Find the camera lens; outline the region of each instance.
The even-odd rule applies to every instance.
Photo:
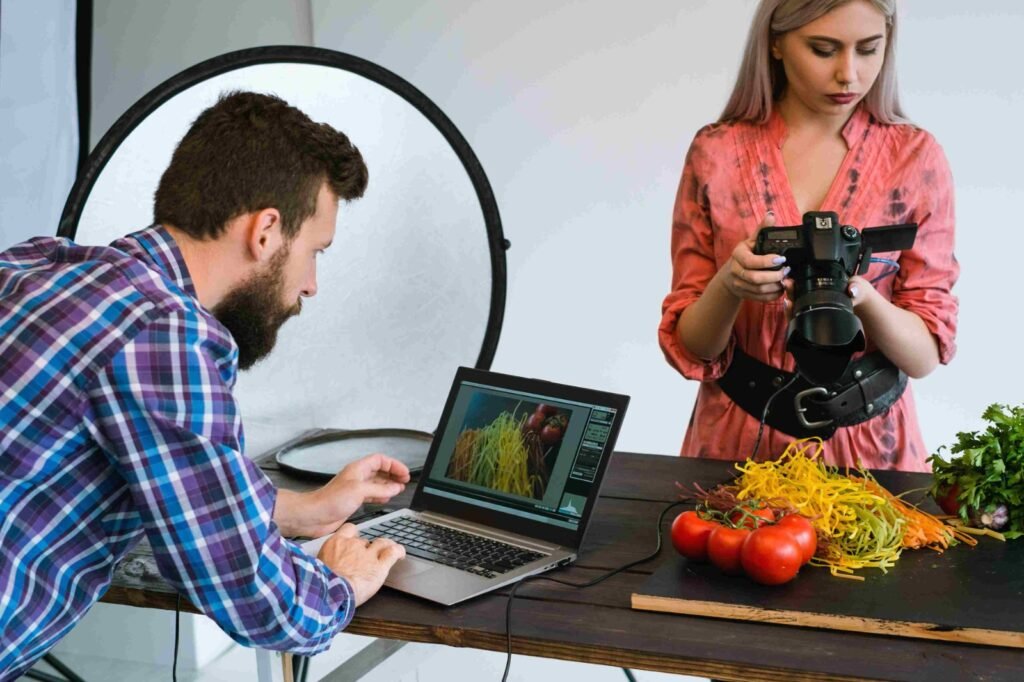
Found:
[[[827,385],[837,380],[847,367],[852,354],[864,348],[864,334],[859,318],[854,314],[849,296],[844,291],[850,277],[840,263],[831,261],[814,261],[799,270],[794,278],[793,316],[787,328],[787,350],[794,355],[799,372],[814,385]]]

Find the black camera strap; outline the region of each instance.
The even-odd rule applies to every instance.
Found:
[[[828,386],[814,386],[801,375],[773,399],[765,421],[772,428],[798,438],[816,436],[828,440],[839,427],[857,424],[882,414],[900,398],[907,384],[907,376],[882,354],[876,350],[854,360],[837,382]],[[731,366],[717,383],[733,402],[760,421],[767,402],[795,376],[757,360],[735,347]]]

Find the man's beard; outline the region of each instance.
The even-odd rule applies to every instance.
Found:
[[[228,293],[221,302],[214,307],[213,314],[231,333],[239,349],[239,369],[247,370],[271,352],[276,342],[279,329],[289,317],[299,314],[301,310],[301,300],[290,306],[282,302],[283,295],[284,267],[289,250],[285,247],[273,256],[266,270],[253,276]]]

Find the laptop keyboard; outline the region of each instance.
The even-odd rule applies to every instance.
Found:
[[[400,517],[362,530],[362,536],[372,539],[379,537],[389,538],[405,547],[407,555],[418,557],[488,578],[503,574],[546,555],[473,534],[409,517]]]

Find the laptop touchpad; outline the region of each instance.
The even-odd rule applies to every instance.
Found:
[[[396,563],[392,568],[388,576],[388,581],[410,577],[431,569],[434,566],[427,562],[413,561],[403,559]]]

